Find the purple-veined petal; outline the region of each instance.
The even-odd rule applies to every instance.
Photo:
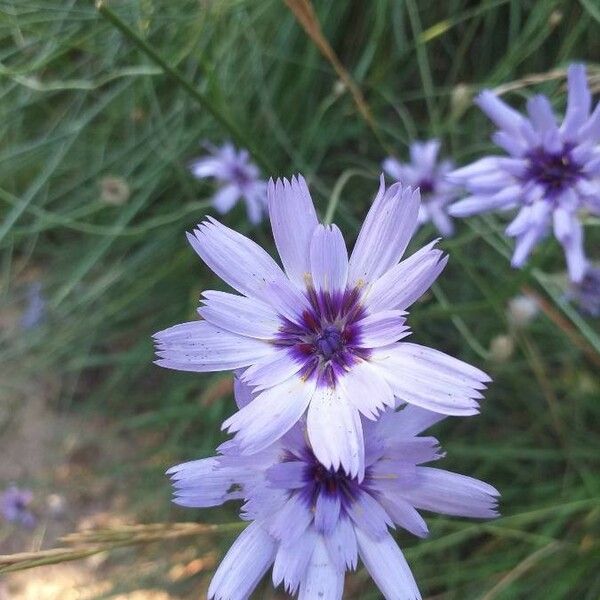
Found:
[[[297,460],[277,463],[269,468],[266,473],[266,478],[273,487],[284,489],[299,489],[305,486],[306,482],[305,473],[306,466],[304,462]]]
[[[269,527],[269,533],[279,540],[285,540],[286,543],[296,540],[307,530],[313,519],[313,515],[310,509],[299,494],[292,494],[277,513],[270,518]]]
[[[416,486],[405,486],[402,491],[403,498],[417,508],[443,514],[479,518],[493,518],[498,516],[497,507],[497,498],[500,494],[493,486],[474,478],[431,467],[417,467]]]
[[[198,309],[198,313],[208,322],[222,329],[245,336],[262,339],[272,339],[280,325],[280,320],[275,312],[268,304],[256,299],[220,291],[205,291],[203,295],[203,305]]]
[[[219,600],[245,599],[249,597],[275,559],[276,544],[272,537],[257,523],[252,523],[243,531],[233,544],[223,559],[214,575],[208,590],[208,599]]]
[[[307,568],[318,538],[317,534],[310,527],[299,537],[291,543],[281,543],[278,548],[273,567],[273,585],[278,586],[283,580],[286,591],[291,594],[295,594],[301,581],[304,579]]]
[[[357,564],[358,552],[356,538],[353,523],[346,517],[339,519],[335,528],[330,534],[324,537],[325,544],[330,556],[338,568],[342,570],[347,569],[354,570]]]
[[[334,225],[327,226],[319,225],[314,230],[310,246],[310,260],[312,281],[316,290],[333,292],[345,290],[348,274],[348,255],[343,237],[339,229]]]
[[[426,370],[427,374],[435,373],[437,378],[450,384],[460,384],[482,390],[491,379],[485,372],[465,362],[448,355],[438,350],[417,344],[404,342],[394,347],[395,356],[401,359],[403,364],[412,369]]]
[[[350,286],[374,280],[396,264],[401,258],[417,225],[417,217],[420,200],[419,192],[408,187],[403,187],[399,184],[394,184],[386,190],[382,174],[379,191],[364,221],[350,259],[348,279]]]
[[[351,505],[347,508],[347,512],[357,528],[365,532],[371,537],[378,539],[387,535],[388,527],[393,527],[393,522],[377,500],[372,495],[365,491],[361,492]]]
[[[320,493],[317,498],[314,511],[314,525],[317,531],[325,535],[331,534],[338,522],[340,516],[341,504],[340,496],[336,494]]]
[[[407,405],[398,411],[386,411],[377,422],[376,426],[380,434],[384,437],[391,437],[396,434],[399,437],[406,437],[415,436],[447,417],[442,414],[424,409],[420,407],[412,405]]]
[[[327,468],[337,469],[341,466],[347,473],[360,479],[364,476],[364,447],[361,422],[358,410],[353,407],[346,399],[341,386],[332,387],[318,386],[308,407],[307,424],[307,433],[313,450],[318,460]]]
[[[304,413],[315,392],[315,384],[314,380],[305,381],[297,377],[293,377],[282,383],[267,389],[258,394],[255,399],[224,422],[222,428],[232,432],[237,432],[236,439],[239,443],[243,453],[251,454],[260,451],[281,437],[295,425]]]
[[[172,480],[174,488],[174,503],[181,506],[194,507],[203,507],[218,506],[227,500],[241,496],[227,493],[233,482],[230,472],[225,469],[219,469],[219,457],[212,457],[204,459],[192,461],[171,467],[166,473]]]
[[[253,296],[268,302],[270,292],[269,285],[286,278],[284,273],[270,256],[256,243],[213,219],[209,218],[196,229],[193,234],[188,234],[188,239],[193,248],[212,271],[232,287],[244,295]]]
[[[382,505],[395,524],[403,528],[414,535],[423,538],[427,536],[429,531],[426,523],[419,513],[410,503],[396,495],[389,494],[385,494],[379,499]]]
[[[274,353],[255,363],[246,370],[242,375],[242,379],[250,384],[260,391],[281,383],[285,381],[299,372],[303,365],[301,362],[296,361],[287,349],[277,349]]]
[[[442,252],[432,248],[437,241],[435,240],[395,266],[375,281],[367,292],[367,300],[370,312],[395,309],[403,310],[427,290],[441,271],[446,263],[441,261]]]
[[[402,553],[393,538],[388,534],[379,540],[375,540],[358,529],[356,533],[360,557],[371,576],[384,596],[386,600],[420,600],[421,596],[411,571]]]
[[[395,403],[394,395],[390,386],[380,372],[367,361],[361,361],[350,369],[341,380],[339,384],[344,390],[343,395],[346,400],[366,417],[373,420],[387,407],[393,407]]]
[[[251,387],[244,382],[241,377],[243,370],[239,370],[234,373],[234,382],[233,386],[234,392],[234,397],[236,404],[239,410],[245,406],[252,400],[253,396]]]
[[[300,585],[298,600],[342,600],[344,580],[344,570],[336,567],[333,563],[329,556],[322,537],[318,536],[304,577]]]
[[[286,179],[269,182],[267,191],[271,224],[276,245],[286,272],[290,279],[304,288],[306,274],[310,273],[310,242],[314,230],[318,223],[317,217],[311,197],[303,177],[298,175],[298,179],[293,176],[290,183]]]
[[[195,321],[176,325],[154,335],[158,359],[155,361],[157,365],[178,370],[198,372],[206,372],[235,369],[248,366],[261,358],[274,352],[273,347],[264,341],[237,335],[214,326],[206,321]]]
[[[368,348],[378,347],[387,345],[399,340],[407,335],[408,328],[405,324],[406,322],[405,313],[400,310],[387,310],[383,311],[378,311],[365,317],[355,324],[361,329],[361,346]]]

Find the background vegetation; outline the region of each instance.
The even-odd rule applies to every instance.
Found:
[[[461,164],[492,149],[490,124],[471,102],[472,94],[483,87],[505,86],[507,98],[518,107],[533,90],[548,93],[559,111],[565,107],[564,68],[572,59],[586,61],[595,93],[600,90],[600,10],[593,0],[568,1],[550,0],[388,0],[315,3],[323,33],[362,92],[372,115],[371,125],[361,116],[350,92],[282,1],[114,0],[103,13],[87,1],[22,0],[0,2],[0,271],[2,311],[21,310],[29,282],[40,279],[48,306],[43,324],[27,333],[7,324],[0,333],[0,359],[6,374],[0,392],[7,403],[16,382],[54,375],[60,383],[51,410],[81,415],[83,424],[100,415],[113,421],[122,437],[151,433],[153,441],[111,468],[110,477],[129,489],[127,507],[140,521],[169,520],[223,523],[235,521],[235,507],[198,513],[171,508],[164,470],[173,463],[211,454],[222,437],[218,426],[232,410],[227,374],[195,375],[163,371],[152,365],[151,333],[194,316],[200,290],[222,286],[186,244],[184,234],[206,215],[212,186],[194,180],[186,168],[204,140],[245,139],[267,177],[304,173],[322,215],[329,212],[351,240],[374,195],[381,160],[390,152],[405,158],[410,140],[441,136],[444,151]],[[445,466],[488,480],[502,491],[502,519],[489,524],[430,517],[431,537],[421,542],[401,532],[398,537],[425,597],[445,599],[596,599],[600,596],[599,323],[581,316],[564,298],[562,253],[555,243],[547,241],[524,272],[509,269],[510,248],[499,217],[484,217],[460,223],[456,237],[441,243],[451,259],[437,286],[410,314],[415,340],[464,358],[491,372],[494,379],[479,417],[447,421],[434,430],[449,453]],[[544,310],[529,327],[515,332],[506,317],[507,300],[525,290],[540,297]],[[208,577],[204,571],[180,581],[154,576],[153,583],[178,597],[196,596]],[[273,249],[267,225],[251,230],[241,206],[224,221]],[[363,571],[348,579],[348,598],[379,598]],[[492,339],[508,333],[516,344],[510,357],[490,355]],[[118,178],[129,190],[120,203],[107,202],[107,178]],[[587,251],[598,256],[598,221],[588,221]],[[141,570],[119,580],[121,589],[134,589],[147,583]],[[218,553],[230,543],[231,533],[211,537]],[[414,239],[412,250],[436,235],[426,227]],[[161,61],[178,70],[178,78],[166,76]],[[161,544],[163,559],[177,549]],[[257,597],[272,597],[267,584]],[[197,550],[207,550],[200,535]]]

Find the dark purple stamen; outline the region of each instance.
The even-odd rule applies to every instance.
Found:
[[[347,506],[355,497],[360,490],[360,485],[357,479],[349,476],[346,473],[341,467],[336,470],[326,468],[314,459],[313,463],[307,465],[305,475],[307,482],[306,492],[311,498],[311,503],[314,505],[319,494],[338,495],[343,506]]]
[[[316,340],[315,345],[318,353],[320,353],[324,360],[331,360],[343,347],[343,339],[340,330],[334,326],[326,326],[323,330],[320,336]]]
[[[361,347],[361,332],[357,322],[365,316],[365,311],[360,302],[360,291],[356,289],[339,292],[318,292],[313,288],[309,288],[306,293],[311,307],[304,311],[296,323],[284,318],[276,339],[272,342],[278,346],[288,348],[291,355],[296,361],[302,363],[301,376],[307,379],[314,376],[320,385],[334,386],[339,376],[360,359],[368,358],[370,351]]]
[[[418,186],[422,195],[425,195],[433,193],[435,186],[433,180],[425,178],[418,182]]]
[[[231,178],[238,186],[242,187],[249,183],[252,179],[250,175],[247,170],[241,165],[236,164],[232,166]]]
[[[566,145],[561,151],[555,153],[549,152],[542,148],[537,148],[530,152],[528,156],[529,160],[529,165],[525,175],[525,179],[534,181],[543,187],[547,196],[552,197],[556,196],[567,188],[575,184],[579,178],[583,177],[581,166],[573,159],[570,146]]]

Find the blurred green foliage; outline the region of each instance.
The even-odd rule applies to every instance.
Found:
[[[201,290],[223,285],[198,260],[183,235],[206,215],[212,187],[191,178],[186,165],[199,153],[201,140],[223,141],[232,135],[189,90],[194,88],[226,121],[230,121],[269,166],[265,176],[305,174],[322,215],[330,207],[349,240],[353,238],[374,194],[385,149],[357,113],[349,94],[282,2],[240,0],[112,1],[108,8],[185,80],[173,79],[87,1],[18,0],[0,2],[0,227],[2,306],[19,306],[23,283],[33,271],[43,280],[48,300],[48,322],[8,346],[8,334],[0,332],[0,359],[24,378],[52,369],[65,381],[59,410],[103,411],[121,422],[124,433],[145,429],[163,434],[151,467],[128,463],[115,477],[138,476],[134,496],[167,514],[169,489],[161,473],[172,462],[208,455],[222,438],[218,425],[232,410],[232,400],[221,390],[225,374],[202,376],[162,371],[152,365],[151,333],[194,316]],[[426,598],[502,600],[525,598],[596,600],[600,595],[600,480],[599,461],[600,383],[598,379],[599,325],[581,318],[563,299],[555,275],[565,269],[561,252],[550,240],[536,254],[529,270],[511,271],[500,218],[486,217],[460,224],[458,236],[442,243],[451,260],[433,293],[413,308],[410,319],[415,339],[487,368],[495,377],[480,417],[448,421],[435,429],[449,455],[445,466],[485,479],[501,489],[503,519],[486,525],[432,517],[430,539],[419,542],[400,532],[399,539]],[[473,91],[514,81],[534,73],[544,74],[580,59],[590,65],[596,92],[600,89],[600,11],[594,0],[479,0],[316,2],[323,32],[365,95],[385,146],[404,158],[410,139],[441,136],[444,152],[462,163],[491,149],[489,122],[470,104]],[[516,350],[507,362],[492,363],[487,349],[493,337],[507,332],[506,302],[526,285],[538,291],[590,349],[586,354],[544,313],[526,330],[515,334]],[[251,231],[241,208],[226,216],[225,222],[273,249],[267,225]],[[100,188],[105,177],[124,179],[131,194],[121,205],[105,203]],[[564,79],[550,75],[533,88],[548,93],[559,110],[564,108]],[[352,598],[377,598],[371,584],[359,573]],[[586,247],[591,255],[599,247],[598,222],[589,222]],[[532,88],[519,84],[507,98],[519,107]],[[202,512],[201,520],[232,520],[234,510]],[[412,243],[413,250],[436,234],[424,228]],[[172,510],[179,520],[199,515]]]

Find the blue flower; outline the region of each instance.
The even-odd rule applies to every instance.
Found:
[[[386,189],[382,176],[380,187],[350,256],[339,228],[320,224],[303,177],[268,183],[269,210],[274,237],[285,272],[263,249],[249,239],[210,218],[187,237],[195,250],[210,268],[241,295],[217,291],[206,291],[199,312],[203,320],[180,324],[156,334],[158,365],[179,370],[200,372],[245,369],[240,377],[258,392],[255,400],[225,421],[224,426],[237,435],[241,449],[248,454],[257,453],[281,437],[306,414],[308,435],[317,459],[326,466],[363,477],[365,460],[361,415],[374,420],[385,407],[395,407],[397,399],[445,414],[474,415],[489,377],[479,369],[431,348],[402,341],[409,333],[405,310],[430,287],[448,260],[430,244],[401,261],[416,225],[419,206],[419,193],[397,183]]]
[[[215,209],[222,214],[229,212],[241,197],[246,204],[248,219],[254,224],[260,223],[266,208],[266,182],[260,178],[259,168],[250,161],[248,152],[244,150],[237,151],[232,144],[227,143],[220,147],[217,147],[207,144],[210,155],[194,160],[190,166],[191,173],[198,179],[215,178],[220,187],[211,200]]]
[[[562,125],[558,125],[548,98],[542,95],[533,96],[527,103],[528,119],[511,108],[490,91],[483,91],[475,101],[500,129],[493,136],[494,142],[508,153],[510,157],[491,156],[483,158],[450,174],[448,180],[464,186],[472,195],[451,206],[449,211],[453,216],[463,217],[497,209],[518,209],[517,215],[506,229],[506,234],[517,239],[512,262],[513,267],[523,267],[535,245],[553,228],[555,236],[564,248],[570,280],[580,283],[587,268],[583,245],[583,233],[578,213],[583,209],[600,215],[600,103],[591,113],[592,101],[583,65],[575,64],[568,68],[568,97],[566,113]]]
[[[12,485],[0,495],[0,512],[5,520],[30,528],[34,526],[36,522],[35,517],[28,508],[33,498],[33,494],[30,490],[22,489]]]
[[[428,536],[428,527],[417,510],[478,518],[497,517],[497,490],[482,481],[422,464],[444,457],[435,438],[419,436],[421,432],[445,417],[414,406],[406,406],[400,410],[387,409],[376,422],[365,420],[365,474],[362,480],[341,467],[325,467],[316,457],[306,435],[306,423],[303,419],[274,444],[251,456],[244,454],[235,438],[221,445],[218,456],[177,465],[168,471],[174,485],[175,503],[187,507],[217,506],[229,500],[244,500],[241,517],[250,523],[228,551],[214,575],[207,597],[218,600],[246,600],[271,566],[274,586],[282,584],[289,593],[299,593],[299,600],[338,600],[342,597],[345,572],[356,568],[359,557],[387,600],[416,600],[420,594],[407,562],[389,530],[398,526],[419,537]],[[249,387],[236,377],[234,394],[241,409],[255,401]]]
[[[422,142],[413,142],[410,146],[410,163],[402,163],[392,157],[385,158],[382,166],[385,172],[396,181],[420,189],[421,201],[418,218],[419,225],[432,222],[442,236],[447,237],[453,235],[454,231],[453,223],[447,213],[448,204],[456,199],[460,194],[459,188],[448,181],[446,177],[455,165],[449,160],[438,161],[440,146],[439,140],[435,139]]]

